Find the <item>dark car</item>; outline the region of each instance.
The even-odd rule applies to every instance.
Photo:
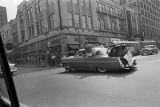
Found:
[[[140,54],[144,56],[147,55],[151,55],[158,54],[158,50],[156,46],[154,45],[148,45],[144,46],[140,51]]]
[[[87,47],[83,49],[80,49],[75,56],[72,56],[65,58],[62,59],[62,63],[67,72],[73,70],[71,69],[77,70],[75,69],[88,70],[96,70],[100,72],[105,72],[113,70],[117,70],[130,68],[130,69],[134,68],[135,64],[135,60],[134,59],[129,51],[125,53],[124,58],[119,57],[117,53],[116,55],[117,52],[114,53],[114,50],[118,51],[117,50],[118,46],[113,48],[108,52],[108,49],[103,47],[100,47],[94,46],[92,47]],[[124,65],[125,61],[121,59],[125,59],[127,61],[128,67]]]

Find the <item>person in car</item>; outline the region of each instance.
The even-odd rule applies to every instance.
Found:
[[[110,57],[117,57],[118,55],[117,49],[115,48],[113,48],[109,54]]]

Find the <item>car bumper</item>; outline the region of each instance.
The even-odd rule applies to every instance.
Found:
[[[13,73],[18,71],[17,68],[18,67],[13,67],[15,68],[11,68],[11,72]]]

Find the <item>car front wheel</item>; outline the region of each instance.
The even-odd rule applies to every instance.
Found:
[[[148,55],[148,52],[142,52],[144,53],[141,55],[146,56]]]
[[[103,73],[107,71],[107,68],[103,66],[98,66],[97,68],[98,72]]]
[[[71,69],[69,65],[67,64],[65,64],[64,67],[66,71],[71,71]]]

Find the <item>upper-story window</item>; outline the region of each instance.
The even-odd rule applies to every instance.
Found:
[[[54,12],[54,0],[47,0],[47,8],[48,12],[47,10],[48,20],[48,26],[49,30],[53,30],[55,26]]]
[[[85,6],[85,0],[80,0],[80,6],[83,7]]]
[[[24,27],[24,22],[23,15],[20,15],[20,28],[23,29]]]
[[[73,0],[71,1],[75,4],[77,4],[77,0]]]
[[[49,30],[53,30],[55,26],[54,15],[55,14],[53,14],[49,16],[48,19]]]
[[[82,28],[84,28],[85,30],[86,26],[86,16],[82,16]]]
[[[39,16],[42,17],[42,8],[44,4],[43,5],[42,0],[40,0],[38,3],[39,12]]]
[[[54,0],[47,0],[47,7],[48,5],[47,10],[49,11],[47,11],[50,16],[53,12],[54,14]]]
[[[87,17],[88,27],[90,29],[92,29],[92,24],[91,17]]]
[[[72,13],[68,12],[68,26],[72,27],[73,25],[73,17]]]
[[[32,11],[32,7],[28,9],[27,12],[27,18],[28,20],[27,19],[28,24],[31,24],[33,22]]]
[[[79,27],[79,14],[75,14],[75,27]]]
[[[36,17],[39,13],[39,8],[38,3],[35,3],[35,11]]]

